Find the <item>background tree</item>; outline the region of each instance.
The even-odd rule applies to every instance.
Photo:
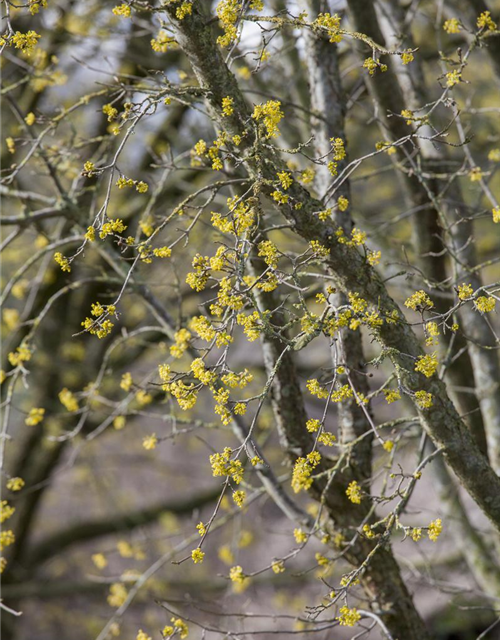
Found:
[[[178,0],[113,3],[33,0],[20,4],[3,0],[2,215],[2,503],[2,632],[5,638],[42,637],[232,638],[286,634],[400,639],[497,637],[500,620],[500,377],[497,303],[500,299],[498,169],[500,163],[498,6],[481,1],[327,0]]]

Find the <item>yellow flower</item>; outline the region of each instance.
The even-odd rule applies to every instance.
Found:
[[[346,490],[346,494],[351,502],[355,504],[360,504],[362,499],[361,489],[357,481],[351,481]]]
[[[339,611],[340,615],[336,617],[336,618],[341,626],[348,626],[352,627],[361,619],[361,615],[355,607],[351,609],[347,606],[343,606]]]
[[[35,122],[36,121],[36,117],[34,113],[32,112],[29,112],[25,118],[25,121],[28,126],[32,126]]]
[[[427,392],[424,390],[420,390],[415,393],[415,398],[417,406],[422,409],[429,408],[433,405],[433,398],[432,394]]]
[[[403,65],[407,65],[408,64],[414,60],[414,56],[412,52],[410,51],[404,51],[401,56],[402,63]]]
[[[1,500],[0,503],[0,523],[3,523],[13,515],[15,511],[14,507],[10,506],[6,500]]]
[[[68,412],[73,412],[78,410],[79,408],[78,402],[73,393],[66,388],[64,388],[58,393],[59,400],[64,407],[65,407]]]
[[[490,312],[494,310],[496,305],[496,299],[490,296],[479,296],[474,302],[476,309],[480,312],[484,314]]]
[[[457,70],[454,70],[446,74],[446,85],[451,88],[457,84],[461,81],[461,72]]]
[[[494,31],[497,27],[496,23],[492,20],[491,16],[490,11],[484,11],[478,16],[477,21],[477,25],[479,29]]]
[[[302,531],[303,530],[299,528],[295,528],[293,532],[294,538],[297,544],[301,544],[307,541],[308,537],[306,533]]]
[[[116,6],[112,9],[112,13],[117,16],[121,16],[127,18],[131,16],[131,7],[125,4],[121,4],[121,5]]]
[[[276,100],[270,100],[270,101],[254,107],[252,118],[259,122],[262,120],[267,133],[267,138],[276,137],[279,133],[278,124],[284,116],[283,112],[281,110],[281,102]]]
[[[232,496],[234,502],[238,507],[242,508],[244,502],[246,498],[246,494],[245,491],[239,490],[240,491],[235,491]]]
[[[293,178],[292,178],[290,173],[288,172],[282,171],[284,172],[278,172],[277,175],[279,181],[283,189],[286,190],[293,184]]]
[[[70,272],[71,270],[70,264],[68,259],[59,252],[56,252],[53,257],[56,262],[60,266],[62,271]]]
[[[271,566],[272,570],[276,575],[285,571],[285,567],[283,561],[274,561]]]
[[[188,636],[188,625],[184,621],[179,618],[172,617],[171,620],[173,626],[169,625],[165,626],[162,632],[163,636],[168,637],[178,633],[180,639],[183,640]]]
[[[388,389],[384,389],[383,392],[385,396],[385,398],[388,404],[390,404],[396,401],[401,399],[401,396],[399,390],[395,389],[396,390]]]
[[[455,34],[460,32],[461,30],[461,26],[457,18],[453,18],[445,21],[443,25],[443,28],[447,34]]]
[[[152,450],[156,448],[158,441],[158,440],[155,433],[154,433],[149,436],[145,437],[143,440],[143,448],[147,450]]]
[[[424,374],[428,378],[434,375],[439,363],[436,354],[427,354],[424,356],[419,356],[415,365],[415,370]]]
[[[222,99],[222,112],[224,116],[231,116],[234,112],[234,99],[231,97],[226,97]]]
[[[429,524],[428,531],[428,536],[431,541],[435,542],[438,538],[442,531],[442,523],[441,519],[436,519]]]
[[[25,420],[25,424],[29,426],[34,426],[38,424],[43,420],[45,412],[45,408],[32,408],[29,413],[28,417]]]
[[[113,583],[110,587],[109,594],[107,598],[108,604],[113,607],[118,608],[124,604],[127,599],[128,593],[124,585],[120,583]]]
[[[415,311],[420,310],[433,308],[434,304],[429,297],[422,289],[416,292],[405,301],[405,306]]]
[[[95,553],[97,554],[93,554],[91,558],[94,564],[97,568],[102,570],[103,569],[107,566],[108,562],[104,554],[100,553]]]
[[[199,548],[197,548],[192,551],[191,555],[192,559],[195,564],[202,563],[204,559],[205,553]]]
[[[471,285],[470,284],[462,283],[462,284],[458,286],[458,298],[461,300],[465,300],[473,295],[474,291]]]
[[[13,477],[8,480],[6,484],[6,488],[11,491],[20,491],[25,485],[25,483],[23,479],[19,477]]]

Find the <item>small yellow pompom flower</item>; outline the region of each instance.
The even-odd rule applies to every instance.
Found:
[[[191,555],[192,559],[195,564],[202,563],[204,559],[205,553],[199,548],[197,548],[192,551]]]

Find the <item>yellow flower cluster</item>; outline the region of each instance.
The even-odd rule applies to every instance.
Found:
[[[237,565],[230,568],[229,575],[230,580],[236,583],[243,583],[246,579],[246,578],[245,574],[244,574],[241,566]]]
[[[321,399],[327,398],[329,394],[327,389],[321,385],[317,379],[311,379],[307,381],[306,386],[309,392],[313,395]]]
[[[25,485],[25,483],[23,479],[19,477],[12,477],[7,481],[6,486],[8,490],[16,492],[21,490]]]
[[[131,17],[131,8],[129,5],[125,4],[115,6],[112,10],[112,13],[117,16],[126,17],[126,18]]]
[[[124,604],[127,598],[128,594],[127,590],[122,583],[113,583],[110,587],[109,594],[107,598],[108,604],[113,607],[118,608]]]
[[[277,173],[277,177],[280,183],[281,187],[285,190],[287,190],[293,183],[293,179],[290,173],[285,171],[282,171]]]
[[[284,562],[282,561],[273,561],[271,565],[272,570],[275,574],[279,574],[284,572],[285,570]]]
[[[346,197],[340,196],[337,201],[337,205],[340,211],[344,212],[345,211],[346,211],[349,205],[349,201]]]
[[[245,316],[245,314],[241,313],[237,315],[237,324],[243,327],[244,333],[250,342],[252,342],[258,339],[263,329],[262,325],[260,323],[260,317],[258,311],[254,311],[251,315]]]
[[[10,46],[14,45],[15,49],[20,49],[25,55],[31,55],[41,36],[31,29],[30,31],[23,33],[17,30],[9,39],[3,38],[5,37],[0,38],[0,47],[5,45]]]
[[[471,182],[477,182],[481,181],[484,175],[483,171],[478,167],[474,167],[469,173],[469,178]]]
[[[336,230],[337,241],[341,244],[344,244],[349,247],[362,246],[366,243],[366,233],[354,227],[351,232],[351,236],[350,240],[344,233],[344,229],[340,228]]]
[[[469,298],[473,295],[474,291],[471,285],[469,284],[464,283],[458,286],[458,298],[461,300],[465,300]]]
[[[31,15],[35,15],[39,12],[40,8],[47,8],[47,0],[29,0],[29,10]]]
[[[172,625],[168,625],[163,628],[162,633],[164,637],[168,637],[176,635],[182,640],[188,637],[189,630],[188,626],[182,619],[178,618],[172,617],[171,620]]]
[[[353,391],[351,387],[347,384],[345,384],[333,392],[331,398],[332,402],[338,403],[353,397]]]
[[[331,15],[330,13],[320,13],[316,19],[312,24],[313,29],[320,27],[327,30],[331,43],[338,43],[342,40],[342,36],[340,32],[340,28],[341,18],[336,14]]]
[[[174,334],[175,344],[170,347],[170,352],[173,357],[177,359],[181,358],[184,353],[188,348],[192,335],[187,329],[182,328]]]
[[[490,11],[484,11],[478,16],[477,21],[477,25],[479,29],[492,31],[496,30],[497,26],[491,17]]]
[[[0,551],[1,551],[6,547],[12,545],[15,541],[15,536],[12,530],[5,530],[0,533]]]
[[[446,74],[446,83],[447,87],[451,88],[457,84],[461,81],[461,72],[456,69]]]
[[[318,438],[318,442],[325,446],[332,446],[336,443],[336,439],[335,435],[330,432],[325,431],[320,434]]]
[[[438,538],[442,531],[442,523],[441,519],[436,519],[429,524],[428,531],[428,536],[431,541],[435,542]]]
[[[240,508],[242,508],[245,500],[246,498],[246,492],[241,490],[240,490],[233,492],[232,497],[235,504]]]
[[[433,376],[438,366],[438,361],[437,356],[434,352],[434,354],[427,354],[423,356],[419,356],[416,362],[415,367],[415,371],[420,372],[428,378]]]
[[[361,619],[361,615],[356,608],[351,608],[344,606],[340,608],[339,614],[341,614],[336,618],[341,626],[348,626],[353,627]]]
[[[278,250],[275,244],[271,240],[261,242],[258,246],[258,256],[263,258],[264,262],[269,266],[274,269],[276,269],[278,264]]]
[[[433,404],[433,398],[432,394],[422,390],[415,392],[415,397],[416,403],[418,407],[423,409],[430,408]]]
[[[408,64],[414,60],[414,56],[412,52],[408,50],[401,53],[401,60],[403,65],[407,65]]]
[[[217,38],[217,43],[223,47],[227,47],[237,38],[237,32],[236,23],[238,18],[238,14],[241,7],[239,0],[220,0],[217,5],[216,12],[220,22],[221,26],[224,31],[224,35]]]
[[[410,308],[415,311],[426,309],[430,309],[434,307],[434,303],[430,299],[428,295],[422,290],[420,290],[411,295],[404,303],[406,307]]]
[[[300,457],[296,460],[293,471],[291,485],[294,492],[299,493],[300,491],[309,489],[312,484],[313,480],[311,476],[314,469],[317,467],[321,460],[321,456],[318,451],[314,451],[309,453],[306,458]]]
[[[486,313],[490,312],[494,310],[496,305],[496,299],[490,296],[479,296],[474,302],[476,309],[481,313]]]
[[[121,233],[127,229],[127,227],[121,219],[109,219],[109,221],[103,224],[99,234],[100,239],[105,239],[109,235],[116,233]]]
[[[29,348],[25,345],[21,344],[15,351],[11,351],[7,357],[8,357],[10,363],[13,367],[17,367],[24,362],[28,362],[28,360],[31,360],[31,352]]]
[[[73,412],[78,410],[79,408],[78,402],[73,393],[67,388],[63,388],[58,395],[59,400],[64,407],[65,407],[68,412]]]
[[[362,499],[361,489],[357,481],[351,481],[346,490],[346,494],[350,501],[355,504],[360,504]]]
[[[363,66],[368,72],[370,76],[374,76],[378,69],[381,72],[386,72],[388,67],[372,57],[370,57],[365,59]]]
[[[278,124],[284,116],[284,114],[281,109],[281,102],[277,100],[271,100],[260,105],[255,105],[252,116],[257,122],[262,121],[266,130],[268,138],[276,137],[279,133]]]
[[[232,451],[229,447],[225,447],[222,453],[215,453],[210,456],[210,462],[212,469],[213,477],[224,476],[231,476],[234,482],[239,485],[243,478],[243,468],[240,460],[232,460],[230,459]]]
[[[192,559],[195,564],[202,563],[204,559],[205,553],[199,548],[197,548],[192,551],[191,555]]]
[[[53,257],[55,261],[60,267],[63,272],[70,272],[71,270],[69,259],[64,256],[59,252],[56,252]]]
[[[293,532],[294,538],[297,544],[302,544],[306,542],[308,538],[307,534],[304,532],[299,528],[295,528]]]
[[[176,18],[180,20],[183,20],[187,15],[191,15],[192,13],[192,2],[189,0],[184,0],[180,6],[176,8]]]
[[[321,425],[321,424],[320,420],[316,419],[309,419],[306,423],[306,427],[308,431],[312,433],[317,432]]]
[[[13,515],[15,511],[15,508],[10,506],[6,500],[1,500],[0,503],[0,523],[3,523]]]
[[[234,99],[231,97],[224,97],[222,100],[222,112],[224,116],[231,116],[234,112]]]
[[[461,26],[458,19],[454,18],[453,18],[446,20],[443,25],[443,28],[447,34],[456,34],[460,32],[461,30]]]
[[[212,212],[212,216],[211,221],[213,226],[225,233],[231,233],[236,236],[241,236],[245,231],[253,226],[255,221],[255,216],[252,207],[247,203],[235,196],[234,198],[228,198],[227,202],[230,214],[230,217],[224,217],[218,213]]]
[[[165,53],[171,47],[175,47],[176,43],[175,39],[173,37],[169,36],[167,31],[161,28],[155,39],[154,37],[150,42],[152,50],[158,53]]]
[[[192,262],[192,266],[194,267],[195,271],[189,273],[186,277],[186,283],[193,289],[198,292],[204,289],[208,281],[210,274],[209,265],[210,267],[210,261],[208,257],[200,254],[196,254]]]
[[[152,450],[156,448],[158,441],[158,439],[155,433],[153,433],[143,439],[143,448],[147,450]]]
[[[45,409],[43,408],[32,408],[29,413],[28,417],[25,420],[25,424],[29,426],[34,426],[40,423],[44,419]]]

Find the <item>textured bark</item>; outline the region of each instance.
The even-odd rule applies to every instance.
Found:
[[[442,448],[447,461],[464,486],[500,533],[500,480],[482,454],[448,396],[444,383],[434,378],[428,379],[414,372],[414,359],[423,353],[417,338],[376,273],[358,252],[343,244],[338,243],[335,235],[336,225],[319,221],[314,212],[322,209],[321,203],[295,182],[289,189],[290,201],[301,204],[300,210],[289,204],[280,205],[279,209],[290,224],[293,231],[308,241],[317,240],[329,249],[327,267],[341,290],[359,293],[367,302],[370,309],[384,313],[398,312],[400,320],[395,323],[384,323],[378,331],[378,338],[401,375],[402,381],[410,391],[424,390],[432,394],[434,399],[432,407],[418,410],[423,425],[437,447]],[[194,2],[192,14],[180,21],[175,18],[175,9],[171,6],[165,8],[175,26],[177,41],[187,56],[202,88],[205,92],[207,106],[215,120],[230,135],[245,135],[244,141],[240,147],[247,170],[254,180],[274,180],[278,171],[286,170],[286,166],[273,149],[256,144],[249,125],[251,114],[234,77],[225,64],[217,47],[210,27],[199,2]],[[226,118],[222,113],[222,99],[228,96],[234,99],[234,114]],[[271,188],[263,184],[263,191],[270,192]]]

